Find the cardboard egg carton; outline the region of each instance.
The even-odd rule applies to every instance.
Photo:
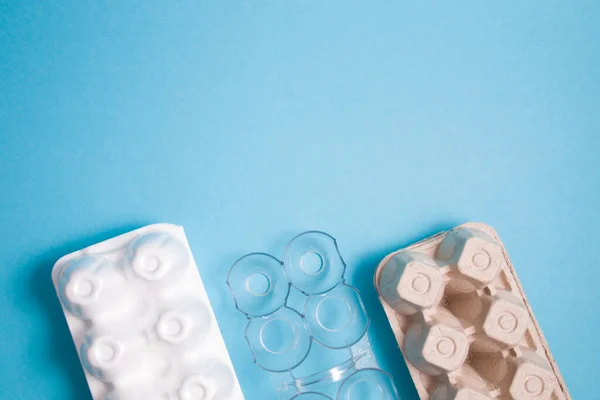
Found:
[[[375,281],[382,303],[421,399],[442,400],[562,400],[571,399],[563,379],[529,305],[517,276],[503,246],[494,229],[482,223],[469,223],[427,239],[385,257],[377,268]]]
[[[53,281],[78,353],[94,400],[243,400],[243,396],[182,227],[168,224],[155,224],[122,235],[65,256],[56,263],[52,273]]]

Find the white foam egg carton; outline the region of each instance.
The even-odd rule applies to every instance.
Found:
[[[87,379],[94,400],[242,400],[243,396],[182,227],[168,224],[154,224],[125,234],[62,257],[53,267],[52,278]]]
[[[503,245],[494,229],[482,223],[469,223],[439,234],[386,256],[377,268],[375,282],[386,313],[421,399],[442,400],[565,400],[571,398],[546,341],[528,303],[520,283]]]

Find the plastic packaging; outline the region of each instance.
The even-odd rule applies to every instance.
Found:
[[[366,332],[369,325],[369,320],[358,291],[345,281],[346,266],[339,252],[335,239],[324,232],[309,231],[296,236],[286,247],[282,261],[270,255],[262,253],[253,253],[240,258],[230,269],[227,281],[237,308],[247,316],[245,337],[257,365],[270,373],[279,399],[310,400],[336,399],[343,400],[388,400],[397,399],[397,393],[389,375],[379,369],[373,356]]]
[[[94,400],[104,399],[109,400],[242,400],[243,396],[189,247],[182,227],[166,224],[155,224],[136,230],[62,257],[55,265],[52,273],[53,281],[82,364]]]
[[[381,262],[376,272],[375,280],[384,308],[401,349],[421,399],[442,400],[480,400],[503,399],[528,400],[558,400],[571,399],[566,386],[528,303],[516,274],[502,244],[493,228],[484,224],[470,223],[437,235],[389,255]]]

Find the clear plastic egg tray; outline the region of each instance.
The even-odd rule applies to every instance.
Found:
[[[52,273],[53,281],[82,364],[94,400],[242,400],[243,396],[182,227],[166,224],[155,224],[136,230],[65,256],[56,263]]]
[[[264,253],[253,253],[240,258],[231,268],[228,274],[227,282],[238,310],[245,314],[247,318],[245,337],[255,363],[264,370],[270,372],[278,399],[321,400],[329,399],[352,400],[388,400],[397,399],[397,394],[390,377],[379,369],[373,356],[367,335],[369,320],[357,289],[345,282],[346,267],[334,238],[324,232],[310,231],[296,236],[285,248],[282,260]]]
[[[528,303],[520,283],[503,246],[494,229],[485,224],[469,223],[430,238],[389,255],[381,262],[376,272],[375,281],[386,313],[421,399],[442,400],[560,400],[571,399],[566,386]]]

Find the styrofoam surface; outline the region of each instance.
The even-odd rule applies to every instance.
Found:
[[[514,269],[503,246],[494,229],[485,224],[469,223],[430,238],[389,255],[381,262],[376,272],[375,281],[386,313],[404,356],[421,399],[444,400],[484,400],[497,399],[536,400],[570,400],[570,395],[529,305]]]
[[[94,400],[104,399],[109,400],[242,400],[243,396],[182,227],[168,224],[154,224],[125,234],[62,257],[53,268],[52,277]]]

